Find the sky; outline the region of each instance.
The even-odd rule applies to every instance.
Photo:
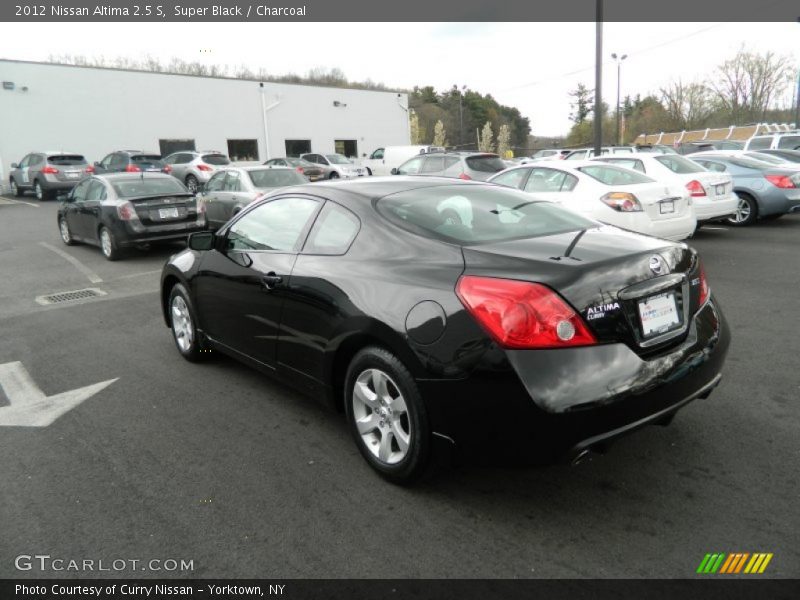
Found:
[[[150,55],[167,62],[172,57],[234,67],[244,65],[255,71],[262,67],[276,75],[288,73],[304,74],[314,67],[340,68],[351,81],[374,80],[395,89],[431,85],[440,91],[457,85],[493,95],[500,103],[517,107],[531,122],[534,136],[565,135],[569,130],[570,99],[567,93],[581,83],[594,88],[595,23],[189,23],[83,23],[66,25],[54,23],[21,23],[5,27],[0,40],[0,57],[23,60],[47,60],[50,55],[119,56],[137,59]],[[716,66],[734,55],[743,43],[748,50],[786,55],[793,65],[800,65],[800,24],[796,23],[604,23],[603,99],[612,107],[616,104],[617,67],[610,53],[628,54],[621,67],[621,95],[648,94],[680,78],[684,81],[710,81]],[[791,104],[793,92],[786,92],[785,105]]]

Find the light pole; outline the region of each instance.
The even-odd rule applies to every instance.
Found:
[[[467,85],[462,85],[459,91],[459,120],[460,124],[459,135],[459,149],[463,148],[463,93],[466,89]]]
[[[595,156],[601,156],[602,138],[602,48],[603,44],[602,40],[603,28],[603,0],[596,0],[596,34],[595,77],[594,120],[593,118],[594,134],[594,152]]]
[[[620,102],[620,86],[621,64],[627,57],[626,53],[620,56],[612,52],[611,57],[616,61],[617,67],[617,89],[616,112],[616,140],[618,145],[622,145],[621,134],[621,125]]]

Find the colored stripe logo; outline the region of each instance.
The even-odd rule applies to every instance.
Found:
[[[702,574],[760,574],[765,572],[767,566],[773,557],[773,553],[707,553],[698,567],[695,573]]]

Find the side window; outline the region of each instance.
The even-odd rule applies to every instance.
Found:
[[[175,163],[177,159],[177,155],[172,155],[164,158],[162,161],[165,165],[170,165],[175,164]]]
[[[698,162],[702,166],[706,168],[711,171],[718,172],[724,172],[727,170],[725,165],[718,163],[705,160],[701,160],[695,159],[695,162]]]
[[[327,202],[320,213],[311,231],[303,252],[307,254],[338,255],[345,254],[355,238],[360,228],[360,223],[357,217],[348,210],[332,202]]]
[[[213,175],[206,185],[204,190],[207,192],[216,192],[221,190],[223,186],[224,180],[227,172],[219,172]]]
[[[126,165],[128,161],[126,156],[120,153],[115,153],[117,154],[112,155],[111,160],[111,164],[110,162],[112,168],[120,168]]]
[[[106,192],[105,187],[100,181],[96,180],[91,180],[88,189],[86,196],[86,201],[100,201],[106,199]]]
[[[771,137],[755,137],[750,140],[748,146],[748,150],[769,149],[771,145],[772,139]]]
[[[525,192],[558,192],[562,191],[562,186],[567,174],[561,171],[551,169],[539,168],[531,169],[531,174],[526,183],[525,188]]]
[[[234,251],[267,250],[283,252],[291,252],[295,250],[309,220],[317,210],[318,202],[309,198],[283,197],[263,204],[250,211],[236,222],[227,233],[227,248]]]
[[[578,178],[568,173],[564,173],[565,177],[562,184],[560,191],[563,192],[568,192],[574,190],[578,182]]]
[[[238,192],[242,190],[240,175],[237,171],[229,171],[226,178],[221,191],[232,192]]]
[[[446,170],[450,168],[459,163],[460,163],[460,159],[456,157],[452,156],[448,156],[446,157],[445,158],[445,162],[444,169]]]
[[[288,166],[285,160],[281,159],[275,159],[273,163],[271,163],[277,166]]]
[[[793,149],[795,150],[800,149],[800,136],[794,135],[788,135],[781,137],[778,141],[777,148],[782,149]]]
[[[491,182],[498,184],[519,189],[530,170],[521,168],[519,169],[514,169],[501,174],[494,178]]]
[[[20,169],[28,167],[30,165],[31,155],[27,155],[20,161],[19,166]]]
[[[444,171],[444,157],[440,156],[428,156],[425,160],[420,173],[436,173]]]
[[[376,150],[375,150],[370,157],[370,159],[383,159],[384,157],[384,148],[380,148]]]
[[[73,189],[72,196],[76,202],[82,202],[86,201],[89,188],[93,180],[85,180],[81,182]]]
[[[420,156],[409,160],[398,168],[398,174],[415,174],[419,173],[424,159],[425,158]]]

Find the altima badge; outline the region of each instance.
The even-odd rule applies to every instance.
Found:
[[[666,273],[667,269],[663,259],[658,255],[652,255],[649,260],[649,266],[651,271],[656,275],[662,275]]]

